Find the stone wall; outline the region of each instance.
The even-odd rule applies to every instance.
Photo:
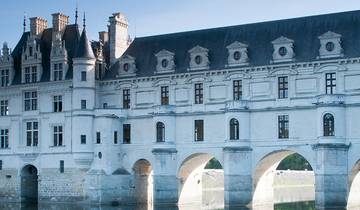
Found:
[[[20,201],[20,177],[18,174],[18,170],[14,169],[2,169],[4,170],[0,170],[0,202],[5,202],[3,201],[12,202],[16,202]]]
[[[60,173],[58,169],[42,169],[39,178],[39,200],[43,202],[49,201],[54,202],[64,202],[81,201],[85,199],[84,189],[84,185],[85,177],[86,172],[78,169],[72,168],[66,168],[64,173]]]

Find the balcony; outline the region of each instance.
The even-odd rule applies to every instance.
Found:
[[[247,100],[234,100],[232,101],[227,101],[225,105],[225,110],[235,110],[248,109],[249,103],[249,101]]]
[[[112,116],[122,118],[126,118],[128,114],[128,110],[127,109],[113,108],[107,108],[105,109],[96,109],[95,112],[95,116]]]
[[[322,94],[324,95],[319,95],[315,97],[315,102],[314,100],[313,104],[318,105],[335,105],[344,104],[345,102],[345,95],[343,94]]]

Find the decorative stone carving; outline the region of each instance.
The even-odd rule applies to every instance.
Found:
[[[119,77],[134,76],[136,75],[136,71],[137,71],[136,65],[135,58],[129,55],[125,55],[121,57],[120,56],[119,63],[119,70],[118,75]]]
[[[11,51],[8,46],[6,42],[3,45],[2,51],[2,55],[0,52],[0,76],[8,75],[8,83],[7,81],[5,85],[5,81],[0,81],[0,86],[6,86],[11,85],[12,79],[13,81],[14,73],[13,62],[13,58],[11,55]]]
[[[163,49],[156,54],[154,55],[158,58],[157,59],[156,73],[166,73],[173,72],[175,71],[175,67],[174,56],[175,54],[169,51]]]
[[[317,58],[325,58],[342,57],[344,56],[343,51],[343,49],[341,45],[341,35],[330,31],[329,31],[318,37],[320,41],[319,57]]]
[[[56,33],[55,38],[52,43],[51,56],[51,79],[52,81],[57,80],[64,80],[67,72],[68,66],[67,62],[68,58],[67,49],[66,51],[65,45],[65,41],[62,40],[61,36],[61,32],[53,32]]]
[[[209,50],[200,46],[195,46],[195,47],[191,49],[188,51],[190,55],[190,65],[189,70],[205,70],[209,69],[209,64],[210,64],[208,56],[208,52]]]
[[[22,83],[36,82],[40,81],[40,79],[42,75],[42,53],[41,53],[39,40],[35,36],[31,35],[32,36],[29,36],[25,46],[24,46],[22,54]],[[31,74],[30,79],[27,75]],[[36,77],[32,76],[36,73]]]
[[[272,42],[274,51],[273,52],[273,61],[271,61],[275,63],[282,62],[287,62],[294,61],[295,53],[293,47],[294,49],[294,41],[290,39],[283,36],[281,36]]]
[[[249,63],[248,64],[249,57],[248,59],[247,49],[248,45],[242,43],[237,41],[236,41],[231,44],[227,46],[228,52],[228,62],[227,67],[230,67],[248,65]]]

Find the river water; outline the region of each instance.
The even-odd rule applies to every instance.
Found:
[[[159,207],[137,206],[91,206],[87,205],[65,204],[28,204],[10,203],[4,204],[6,203],[0,203],[0,209],[9,210],[204,210],[223,210],[225,209],[217,209],[206,207],[208,208],[203,208],[196,206],[190,206],[168,207]],[[299,202],[297,203],[276,204],[272,207],[264,207],[254,208],[254,210],[315,210],[315,206],[314,202]],[[230,207],[225,210],[250,210],[250,209],[239,208],[235,207]]]

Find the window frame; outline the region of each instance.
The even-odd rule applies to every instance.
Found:
[[[233,100],[236,101],[241,100],[242,98],[242,80],[233,80]]]
[[[8,116],[9,114],[9,105],[8,107],[9,103],[9,100],[5,99],[6,100],[0,100],[0,116]]]
[[[156,142],[161,143],[161,142],[165,142],[165,124],[162,122],[157,122],[156,125]]]
[[[284,99],[288,98],[289,82],[289,77],[287,76],[279,76],[278,79],[278,98],[280,99]]]
[[[85,145],[87,142],[86,143],[87,139],[87,136],[85,134],[81,134],[80,137],[80,143],[81,145]]]
[[[98,131],[96,133],[96,144],[101,144],[101,133],[102,132]]]
[[[64,162],[64,160],[60,160],[59,163],[59,171],[60,173],[64,173],[65,169]]]
[[[63,96],[61,95],[54,95],[53,98],[53,112],[62,112],[63,110],[63,103],[62,103],[63,101],[62,100]]]
[[[336,72],[333,72],[329,73],[325,73],[325,94],[331,95],[336,93]]]
[[[31,90],[29,91],[25,91],[24,94],[24,100],[23,98],[24,104],[24,111],[34,111],[38,109],[38,92],[35,90]]]
[[[197,104],[202,104],[204,103],[203,98],[204,98],[204,94],[203,94],[204,92],[203,83],[195,83],[194,86],[194,103]]]
[[[194,120],[194,141],[197,142],[203,142],[204,140],[204,120],[202,119],[196,119],[198,120]]]
[[[7,128],[1,128],[0,131],[0,149],[8,149],[9,147],[9,129]]]
[[[10,70],[8,69],[3,69],[1,70],[0,79],[0,85],[1,87],[5,87],[9,86],[10,78],[9,79]]]
[[[282,115],[278,115],[278,139],[289,139],[289,115],[287,114],[280,114]]]
[[[131,124],[123,124],[123,144],[131,144]]]
[[[239,128],[239,122],[236,118],[232,118],[229,122],[229,139],[232,140],[239,140],[239,132],[240,134],[239,130],[240,126]]]
[[[39,122],[37,121],[27,121],[25,122],[25,126],[26,146],[29,147],[37,147],[39,144]],[[28,125],[32,125],[30,127],[30,129]]]
[[[81,108],[80,106],[81,110],[86,110],[87,108],[87,100],[86,99],[82,99],[81,102]]]
[[[81,71],[81,76],[80,80],[83,82],[87,81],[87,72],[85,71]]]
[[[131,106],[130,102],[131,104],[131,96],[130,89],[123,89],[123,109],[130,109]]]
[[[169,86],[161,86],[160,89],[161,105],[169,105]]]
[[[331,113],[325,113],[323,116],[323,136],[326,137],[330,137],[335,136],[335,118],[333,114]],[[330,116],[330,118],[326,119],[327,116]]]
[[[64,146],[64,133],[63,126],[61,125],[54,125],[53,128],[53,147],[60,147]]]

